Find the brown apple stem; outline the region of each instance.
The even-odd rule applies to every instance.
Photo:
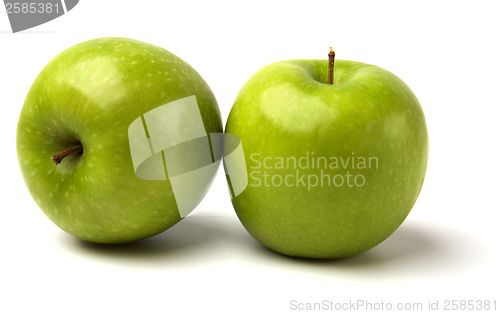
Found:
[[[59,165],[62,161],[65,158],[69,155],[73,153],[80,153],[83,151],[83,147],[81,143],[73,147],[69,148],[58,154],[51,157],[52,161],[56,164],[54,165]]]
[[[329,61],[328,72],[328,77],[327,84],[333,84],[334,76],[334,67],[335,53],[332,48],[333,47],[330,47],[330,51],[328,54]]]

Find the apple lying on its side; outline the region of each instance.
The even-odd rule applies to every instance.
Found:
[[[103,243],[124,243],[144,238],[160,233],[179,221],[181,217],[170,180],[144,180],[137,176],[134,168],[128,134],[130,125],[155,108],[186,97],[195,96],[202,122],[207,133],[222,131],[222,122],[216,100],[208,85],[196,71],[180,58],[160,47],[127,38],[103,38],[86,41],[65,50],[48,63],[38,76],[29,91],[20,115],[17,131],[17,151],[20,167],[28,189],[37,204],[50,219],[63,230],[79,238],[89,241]],[[173,118],[167,125],[173,134],[185,132],[187,121]],[[178,103],[178,110],[183,111],[182,103]]]
[[[424,180],[428,156],[428,137],[424,115],[418,100],[406,84],[393,74],[379,67],[358,62],[339,60],[334,63],[332,50],[329,60],[289,60],[268,65],[254,74],[240,90],[227,121],[226,132],[239,136],[243,148],[248,182],[246,189],[232,200],[236,212],[243,225],[254,238],[269,248],[286,255],[315,258],[338,258],[352,256],[374,247],[394,232],[406,217],[416,201]]]

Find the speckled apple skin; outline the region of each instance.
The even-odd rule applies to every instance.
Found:
[[[20,115],[17,130],[17,152],[20,168],[29,191],[35,201],[49,219],[66,232],[84,240],[101,243],[123,243],[145,238],[160,233],[181,220],[169,181],[150,181],[141,179],[135,175],[130,153],[128,138],[128,128],[131,122],[150,110],[166,103],[192,95],[196,96],[207,132],[222,132],[222,123],[217,102],[208,85],[196,71],[183,60],[164,49],[148,43],[126,38],[100,38],[78,44],[64,51],[51,60],[40,73],[30,88]],[[83,155],[67,157],[58,167],[52,161],[50,157],[79,142],[83,145]]]
[[[326,84],[328,60],[288,60],[269,65],[255,73],[243,87],[237,96],[227,122],[226,132],[235,134],[240,138],[246,161],[249,184],[243,192],[232,200],[236,212],[243,225],[253,237],[270,249],[291,256],[315,258],[341,258],[355,255],[374,247],[392,234],[406,218],[418,197],[424,180],[428,158],[428,136],[424,114],[418,100],[408,86],[395,75],[379,67],[358,62],[335,60],[335,79],[333,85]],[[367,180],[363,187],[325,186],[308,189],[302,186],[259,186],[250,176],[256,165],[251,156],[291,157],[299,158],[309,152],[314,152],[315,156],[377,156],[379,163],[378,168],[359,170]],[[270,175],[285,176],[293,172],[288,169],[267,169]],[[343,171],[326,169],[325,173],[333,176]]]

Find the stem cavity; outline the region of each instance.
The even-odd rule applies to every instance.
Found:
[[[60,153],[51,157],[52,161],[56,164],[54,165],[59,165],[62,161],[65,158],[69,155],[75,153],[82,153],[83,151],[83,147],[81,143],[80,143],[77,145],[67,149]]]

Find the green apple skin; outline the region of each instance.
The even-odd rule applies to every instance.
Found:
[[[222,132],[222,123],[218,106],[215,97],[207,84],[197,72],[183,60],[164,49],[148,43],[126,38],[101,38],[84,42],[69,48],[58,55],[45,66],[30,88],[20,115],[17,130],[17,154],[21,171],[30,193],[40,208],[55,224],[68,233],[80,239],[100,243],[124,243],[152,236],[165,230],[181,220],[169,181],[147,181],[136,176],[132,164],[128,139],[128,128],[132,121],[148,111],[169,102],[192,95],[196,96],[204,124],[207,132]],[[83,147],[83,154],[72,154],[56,166],[50,157],[80,142]]]
[[[326,84],[328,60],[289,60],[268,65],[254,74],[245,84],[237,96],[227,122],[226,132],[239,136],[243,148],[249,181],[245,190],[232,201],[236,212],[243,225],[254,238],[270,249],[286,255],[311,258],[341,258],[356,255],[377,245],[393,233],[405,219],[416,201],[423,183],[428,159],[428,136],[424,114],[416,97],[405,83],[393,74],[379,67],[353,61],[335,60],[334,84]],[[250,172],[266,170],[268,175],[284,177],[294,173],[293,165],[283,169],[268,162],[269,169],[262,169],[264,158],[291,157],[298,159],[308,153],[325,157],[374,156],[379,160],[378,168],[359,170],[366,179],[366,185],[359,187],[326,185],[307,188],[300,183],[281,184],[264,184],[264,177]],[[325,174],[335,175],[343,171],[325,169]],[[299,170],[307,175],[307,170]]]

